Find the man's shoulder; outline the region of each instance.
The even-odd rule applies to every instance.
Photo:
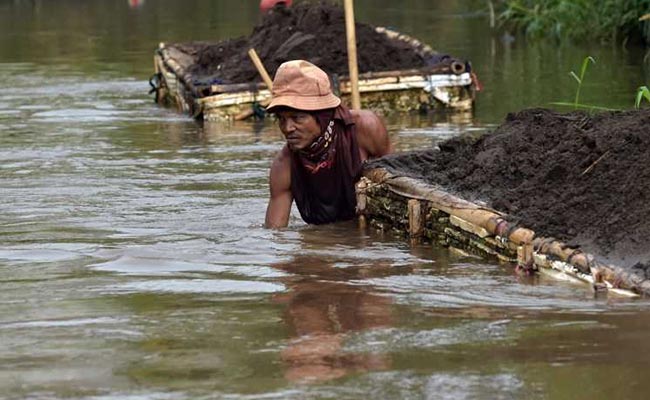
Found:
[[[387,130],[381,118],[374,112],[370,110],[351,110],[351,115],[355,123],[357,135],[357,139],[360,147],[367,153],[370,158],[385,155],[391,151],[391,146]]]
[[[383,120],[374,112],[370,110],[355,110],[350,112],[355,123],[357,134],[360,136],[377,136],[383,137],[386,133],[386,129]]]
[[[291,165],[290,152],[287,146],[285,145],[282,150],[278,152],[273,161],[270,170],[270,175],[269,175],[271,190],[272,193],[276,193],[289,190],[291,179]]]
[[[354,122],[357,127],[377,124],[382,122],[378,115],[374,112],[370,110],[363,109],[361,110],[350,110],[350,114]]]
[[[277,153],[273,161],[273,163],[272,167],[275,168],[286,168],[290,166],[291,157],[290,156],[290,151],[287,145],[284,145],[282,149]]]

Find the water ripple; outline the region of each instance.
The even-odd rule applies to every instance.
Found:
[[[284,285],[273,283],[255,281],[221,280],[189,279],[187,280],[162,280],[136,281],[102,288],[102,292],[115,293],[136,293],[145,292],[168,293],[179,293],[238,294],[268,294],[286,291]]]

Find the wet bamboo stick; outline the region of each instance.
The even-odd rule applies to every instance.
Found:
[[[623,268],[614,266],[609,266],[601,264],[597,266],[597,273],[605,282],[610,282],[613,287],[631,290],[645,297],[650,297],[650,280],[648,280]]]
[[[621,267],[608,265],[595,260],[593,256],[578,249],[572,248],[559,241],[545,238],[536,238],[533,243],[536,251],[540,253],[552,256],[577,268],[583,273],[592,274],[595,282],[606,281],[611,287],[630,290],[645,296],[650,296],[650,280],[647,280]]]
[[[367,72],[359,75],[360,80],[388,77],[397,77],[416,76],[431,75],[451,73],[451,69],[450,65],[439,65],[428,66],[415,69],[407,69],[403,70],[389,71]],[[342,81],[350,77],[344,76],[340,76]]]
[[[451,74],[450,67],[437,65],[438,66],[425,67],[418,69],[414,69],[391,71],[370,72],[359,75],[359,84],[372,85],[376,84],[373,80],[385,78],[392,78],[390,82],[401,82],[410,78],[414,81],[423,79],[423,76],[443,74]],[[210,90],[211,94],[215,94],[235,92],[241,92],[264,89],[268,85],[264,82],[252,82],[250,83],[216,84],[211,85]],[[349,85],[349,77],[342,74],[339,78],[340,85]]]
[[[430,201],[435,208],[485,229],[492,234],[506,238],[516,244],[521,245],[531,243],[535,233],[528,229],[514,226],[506,221],[501,214],[496,211],[484,208],[414,179],[394,176],[382,168],[365,171],[364,175],[374,182],[389,183],[391,190],[415,198]]]
[[[536,238],[533,242],[534,250],[540,253],[554,256],[560,260],[575,266],[583,272],[589,274],[591,273],[591,268],[594,264],[593,257],[588,254],[583,252],[578,249],[572,248],[561,242],[550,238]]]

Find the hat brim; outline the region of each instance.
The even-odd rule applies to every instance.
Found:
[[[276,112],[278,107],[289,107],[298,110],[309,111],[313,111],[338,107],[341,103],[341,99],[331,93],[324,96],[298,96],[294,95],[276,96],[266,108],[267,112],[272,113]]]

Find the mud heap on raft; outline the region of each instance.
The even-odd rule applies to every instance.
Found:
[[[491,133],[478,136],[461,136],[440,143],[436,149],[392,155],[371,163],[367,169],[382,167],[395,176],[409,176],[443,188],[446,192],[507,214],[508,220],[533,230],[537,236],[557,238],[573,248],[579,248],[610,265],[616,265],[644,279],[650,278],[650,110],[602,113],[591,115],[581,112],[562,114],[544,109],[532,109],[508,115],[504,123]]]
[[[317,65],[329,74],[346,75],[348,71],[345,19],[344,11],[339,7],[325,3],[315,4],[301,3],[292,8],[276,7],[264,15],[261,23],[254,27],[252,35],[208,45],[198,43],[178,45],[188,53],[196,56],[196,62],[188,71],[195,76],[212,83],[230,84],[235,83],[262,82],[259,74],[251,62],[247,52],[251,48],[255,49],[272,77],[280,64],[286,61],[296,59],[305,59]],[[392,71],[424,67],[441,63],[449,64],[454,60],[448,56],[434,54],[430,48],[422,44],[393,39],[367,24],[355,23],[358,46],[358,65],[360,73],[369,72]]]
[[[231,118],[268,99],[270,95],[247,51],[254,48],[268,72],[272,77],[280,64],[291,59],[305,59],[319,66],[331,76],[334,89],[345,101],[350,93],[344,11],[338,6],[326,3],[313,4],[301,3],[291,8],[277,7],[265,14],[249,36],[226,40],[216,43],[199,42],[161,45],[155,56],[156,71],[159,75],[156,98],[159,103],[178,106],[182,111],[208,119]],[[356,22],[357,50],[362,106],[380,112],[426,110],[434,108],[444,108],[455,111],[471,111],[474,98],[474,87],[468,62],[435,52],[428,46],[406,35],[384,28]]]

